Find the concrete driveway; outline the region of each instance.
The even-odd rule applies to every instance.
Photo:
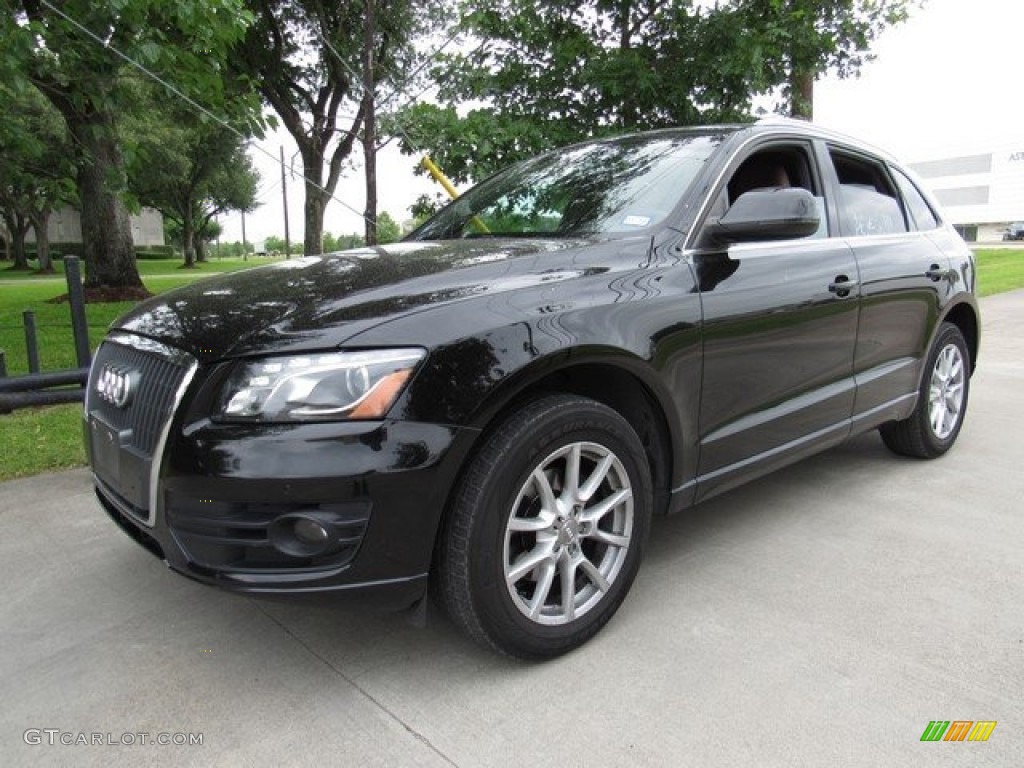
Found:
[[[655,526],[651,549],[630,597],[612,623],[585,648],[552,663],[530,665],[499,658],[470,645],[436,614],[423,631],[400,618],[265,602],[220,593],[175,575],[112,526],[93,499],[85,470],[0,484],[0,766],[78,765],[269,766],[949,766],[1024,766],[1024,291],[985,299],[982,365],[973,381],[969,417],[953,454],[932,463],[893,458],[873,433]],[[920,742],[933,720],[997,721],[987,742]],[[152,740],[187,741],[190,735],[202,745],[153,745]]]

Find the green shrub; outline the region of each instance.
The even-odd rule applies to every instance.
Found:
[[[173,259],[182,258],[171,245],[158,246],[136,247],[136,254],[137,259],[159,260],[164,259]]]
[[[65,255],[71,255],[80,256],[82,251],[82,247],[80,243],[60,241],[55,241],[50,243],[50,255],[53,260],[58,261],[62,260]],[[26,255],[29,260],[37,260],[37,249],[34,243],[26,244]]]

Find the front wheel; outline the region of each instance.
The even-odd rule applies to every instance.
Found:
[[[915,410],[907,419],[882,425],[880,433],[886,445],[896,453],[919,458],[936,458],[950,449],[959,434],[967,408],[970,377],[970,360],[968,348],[960,329],[951,323],[943,323],[930,351]]]
[[[493,649],[522,658],[545,658],[562,654],[584,643],[606,624],[627,594],[639,565],[649,529],[652,504],[651,477],[644,450],[634,430],[617,412],[595,401],[571,395],[552,395],[532,402],[502,423],[486,440],[459,487],[439,543],[435,587],[448,614],[473,640]]]

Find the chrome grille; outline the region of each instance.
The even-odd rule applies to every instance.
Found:
[[[197,369],[197,362],[191,355],[146,338],[122,333],[113,333],[104,341],[94,357],[85,398],[85,422],[89,453],[98,492],[121,511],[150,526],[154,524],[160,504],[160,469],[173,415]]]
[[[176,393],[189,367],[183,355],[178,360],[156,355],[153,351],[126,346],[112,341],[105,341],[97,351],[91,370],[86,407],[89,413],[97,415],[112,428],[123,433],[130,431],[130,435],[122,448],[132,448],[146,458],[152,457],[164,424],[171,414]],[[107,400],[96,396],[98,379],[106,366],[137,372],[137,389],[126,406],[120,408]]]

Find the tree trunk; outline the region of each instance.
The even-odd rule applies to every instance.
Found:
[[[809,121],[813,119],[813,95],[815,76],[814,70],[810,68],[805,68],[794,65],[790,74],[790,81],[788,85],[790,96],[790,117],[804,119]]]
[[[4,217],[11,240],[11,248],[14,264],[10,269],[17,271],[27,271],[29,268],[25,246],[25,237],[31,225],[29,219],[22,214],[17,212],[9,214],[5,212]]]
[[[304,216],[304,238],[303,255],[319,255],[323,253],[323,225],[325,208],[330,196],[328,192],[321,189],[324,163],[324,153],[310,142],[301,149],[305,187]]]
[[[194,268],[196,259],[195,254],[196,232],[194,219],[189,206],[184,207],[182,219],[182,240],[185,268]]]
[[[77,183],[80,202],[82,237],[82,256],[86,266],[85,291],[103,289],[105,296],[122,299],[149,295],[142,283],[136,264],[128,211],[117,189],[112,188],[112,181],[120,183],[126,178],[124,160],[117,142],[112,116],[97,112],[85,117],[77,113],[65,114],[69,128],[79,148]]]
[[[632,0],[621,0],[619,7],[619,22],[622,26],[619,30],[619,52],[624,55],[631,50],[631,32]],[[626,89],[622,99],[620,115],[622,128],[627,131],[636,130],[639,120],[639,116],[633,89]]]
[[[39,272],[50,273],[54,272],[53,264],[50,255],[48,232],[48,222],[52,211],[48,206],[44,207],[34,212],[30,217],[35,234],[36,241],[37,257],[39,264]]]
[[[374,0],[367,0],[365,5],[363,55],[363,90],[364,122],[362,139],[365,170],[366,201],[364,213],[366,246],[373,246],[377,244],[377,193],[376,170],[376,120],[374,94],[375,90],[374,53],[375,25],[375,7]]]

